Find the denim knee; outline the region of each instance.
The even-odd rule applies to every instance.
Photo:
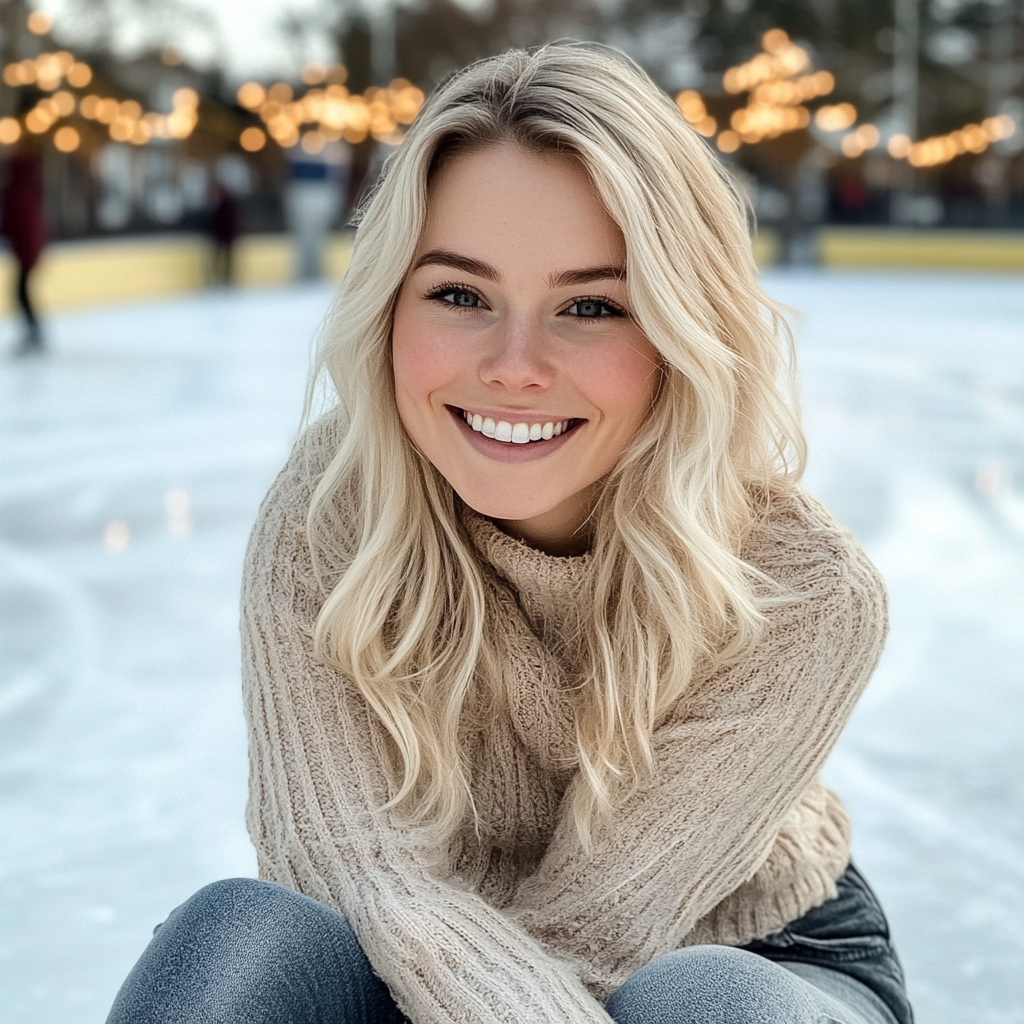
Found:
[[[209,884],[176,909],[161,926],[122,987],[107,1024],[224,1022],[328,1019],[326,1015],[308,1016],[306,1007],[315,1007],[319,993],[329,992],[339,1020],[389,1019],[375,1008],[394,1006],[343,916],[316,901],[275,884],[249,878],[236,878]]]
[[[706,945],[675,950],[654,960],[632,975],[610,998],[606,1008],[617,1024],[786,1024],[800,1024],[821,1020],[801,989],[800,981],[766,959],[752,953],[733,947]]]

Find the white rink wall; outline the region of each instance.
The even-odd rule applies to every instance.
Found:
[[[244,826],[245,740],[238,686],[237,593],[242,553],[259,501],[287,453],[298,424],[309,344],[332,293],[327,285],[248,293],[216,292],[154,304],[63,315],[48,325],[52,354],[40,361],[0,360],[0,1019],[6,1024],[89,1024],[101,1020],[156,922],[206,881],[256,872]],[[807,483],[860,538],[891,588],[892,632],[883,662],[826,772],[854,814],[856,859],[887,907],[921,1024],[1011,1024],[1024,1021],[1024,327],[1024,277],[777,271],[764,277],[770,293],[802,312],[797,326],[811,457]],[[0,345],[14,345],[15,323],[0,323]]]

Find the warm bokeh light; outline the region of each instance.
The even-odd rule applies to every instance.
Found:
[[[119,105],[117,101],[111,98],[103,98],[98,101],[95,108],[95,119],[101,123],[110,125],[118,115]]]
[[[1011,136],[1015,130],[1015,121],[1007,115],[1003,114],[987,118],[979,124],[969,124],[960,129],[942,136],[936,136],[909,145],[905,154],[908,161],[914,167],[926,168],[944,164],[965,153],[979,154],[985,152],[992,143]]]
[[[174,108],[189,109],[194,110],[198,108],[200,98],[196,90],[190,87],[183,87],[176,90],[173,95],[172,101]]]
[[[326,79],[328,71],[325,65],[318,61],[314,61],[306,64],[302,70],[301,77],[303,82],[308,85],[316,85],[322,82]]]
[[[75,151],[79,146],[81,141],[79,132],[74,128],[70,126],[63,126],[56,131],[54,137],[54,144],[57,149],[64,153],[69,153]]]
[[[248,127],[242,131],[239,140],[241,147],[248,152],[257,152],[263,149],[266,144],[266,135],[261,129],[254,127]]]
[[[874,149],[879,145],[881,137],[879,130],[875,125],[868,123],[859,126],[856,130],[845,135],[841,141],[840,148],[845,157],[854,159],[860,156],[866,151]]]
[[[283,82],[279,82],[272,85],[268,91],[268,97],[275,102],[283,104],[291,101],[294,94],[291,86]]]
[[[266,98],[266,90],[258,83],[250,81],[245,83],[239,87],[236,95],[237,101],[241,107],[251,110],[256,110],[262,105]]]
[[[775,79],[791,78],[808,70],[811,64],[810,57],[806,50],[790,41],[788,35],[780,29],[773,29],[764,34],[761,41],[766,50],[744,64],[730,68],[723,74],[723,85],[728,93],[736,94],[753,89],[757,85]]]
[[[68,84],[75,88],[84,88],[92,81],[92,71],[88,64],[81,62],[76,62],[67,70],[66,79]]]
[[[316,155],[322,152],[326,141],[323,135],[317,131],[310,131],[303,133],[301,139],[301,144],[303,151],[310,155]]]
[[[853,125],[857,119],[857,109],[850,103],[844,102],[839,104],[822,106],[815,114],[815,124],[824,131],[842,131]]]
[[[0,121],[0,144],[7,145],[11,145],[18,141],[22,133],[21,127],[18,121],[12,117],[3,117]]]
[[[53,21],[50,15],[45,12],[40,10],[36,10],[29,14],[26,23],[30,32],[37,35],[44,35],[52,29]]]
[[[741,140],[738,134],[734,131],[727,129],[719,134],[717,141],[717,145],[719,150],[724,153],[732,153],[738,150],[741,144]]]
[[[903,133],[897,133],[890,138],[887,147],[889,154],[896,159],[904,159],[908,154],[912,145],[912,141],[909,136]]]
[[[75,98],[69,91],[62,90],[53,94],[52,101],[55,105],[58,116],[63,117],[68,117],[74,112],[76,104]]]
[[[28,131],[34,134],[42,134],[49,130],[52,124],[52,120],[41,108],[37,107],[31,110],[26,114],[25,121],[25,126]]]

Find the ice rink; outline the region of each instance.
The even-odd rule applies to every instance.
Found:
[[[0,1020],[7,1024],[98,1024],[155,924],[202,884],[221,877],[255,873],[255,859],[242,823],[247,763],[238,682],[237,593],[243,547],[260,499],[287,453],[298,423],[310,341],[331,294],[326,285],[277,291],[206,294],[174,301],[61,316],[48,325],[53,354],[42,360],[0,359]],[[884,660],[826,772],[854,815],[856,859],[884,899],[921,1024],[1010,1024],[1024,1017],[1024,278],[895,273],[803,272],[768,274],[768,291],[796,309],[811,460],[807,483],[860,538],[890,586],[892,630]],[[0,323],[0,346],[13,345],[14,324]]]

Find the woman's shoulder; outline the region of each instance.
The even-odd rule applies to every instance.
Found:
[[[795,486],[757,495],[752,523],[741,547],[741,557],[758,572],[769,578],[777,585],[793,593],[814,592],[834,585],[853,586],[884,593],[884,586],[878,573],[851,532],[839,523],[825,507],[800,487]]]

